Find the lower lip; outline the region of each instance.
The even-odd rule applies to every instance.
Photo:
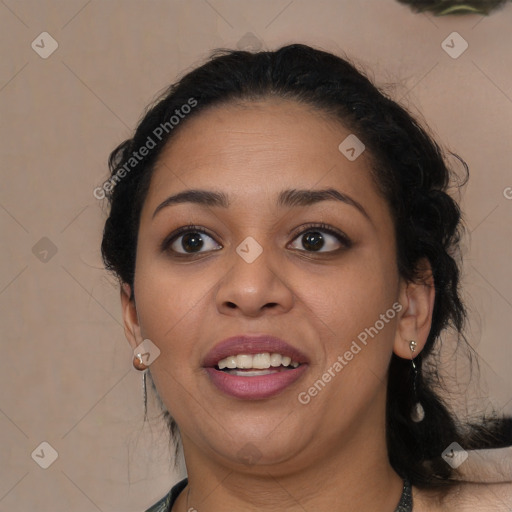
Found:
[[[306,363],[294,369],[285,370],[270,374],[258,376],[244,377],[229,374],[214,368],[205,368],[213,384],[221,391],[236,398],[249,400],[253,400],[269,398],[278,394],[294,383],[303,374],[307,367]]]

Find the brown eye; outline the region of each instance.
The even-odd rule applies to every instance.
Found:
[[[308,252],[333,252],[343,247],[347,248],[351,246],[351,242],[349,238],[341,232],[339,232],[333,228],[322,225],[320,226],[312,226],[305,231],[303,231],[295,238],[293,243],[292,248]]]
[[[164,250],[170,251],[182,255],[198,253],[203,253],[208,251],[221,249],[221,247],[212,237],[203,231],[196,229],[189,229],[183,228],[169,237],[168,241],[164,242]]]
[[[317,231],[313,231],[302,235],[302,242],[303,246],[308,250],[315,251],[319,251],[323,246],[325,242],[322,233]]]
[[[181,237],[181,247],[187,252],[196,252],[200,250],[204,244],[201,234],[197,233],[187,233]]]

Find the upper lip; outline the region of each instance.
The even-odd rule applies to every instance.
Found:
[[[219,361],[229,356],[240,354],[245,354],[252,355],[262,353],[278,353],[284,356],[288,356],[294,361],[300,363],[307,363],[308,359],[300,350],[294,347],[287,342],[274,336],[266,334],[254,335],[248,335],[240,334],[225,339],[214,346],[207,354],[203,362],[203,367],[215,367]]]

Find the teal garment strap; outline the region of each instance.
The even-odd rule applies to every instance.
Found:
[[[148,509],[144,512],[170,512],[178,496],[186,486],[188,484],[188,480],[189,479],[185,478],[172,487],[169,493]]]
[[[168,512],[170,509],[170,500],[171,494],[169,493],[148,509],[144,512]]]

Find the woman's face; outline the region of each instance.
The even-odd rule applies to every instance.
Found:
[[[401,285],[397,269],[393,223],[388,206],[371,179],[365,151],[352,162],[338,148],[350,133],[342,125],[307,107],[285,100],[264,100],[211,108],[186,122],[159,158],[141,214],[134,285],[137,317],[133,316],[134,332],[140,323],[140,339],[149,339],[162,351],[151,367],[151,373],[163,402],[179,425],[186,453],[192,451],[234,467],[247,463],[299,466],[327,456],[359,439],[369,445],[383,441],[387,368],[395,342]],[[300,366],[283,368],[286,358],[273,358],[278,368],[222,371],[216,368],[220,356],[289,352]],[[192,201],[164,203],[170,197],[193,188],[224,195],[228,204],[202,204]],[[254,343],[214,350],[221,341],[237,335],[271,335],[285,341],[290,347]],[[256,359],[234,358],[237,366],[268,366],[267,355]],[[309,195],[312,191],[335,189],[343,200]],[[180,226],[195,225],[188,233],[171,236]],[[304,191],[302,201],[287,191]]]

